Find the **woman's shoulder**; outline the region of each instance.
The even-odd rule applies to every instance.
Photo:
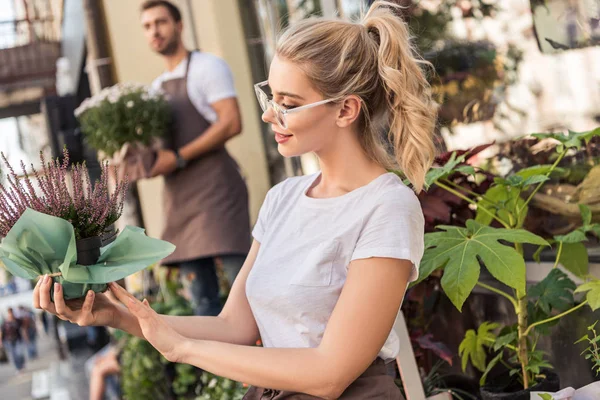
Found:
[[[381,207],[396,210],[400,212],[412,211],[421,214],[421,205],[417,195],[412,188],[406,185],[398,175],[390,172],[385,175],[372,190],[372,199],[374,207]]]

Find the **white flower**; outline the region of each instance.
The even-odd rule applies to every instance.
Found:
[[[126,103],[127,108],[132,108],[134,105],[134,101],[131,100]]]
[[[136,133],[139,135],[142,135],[143,133],[143,128],[140,126],[139,125],[136,129]]]

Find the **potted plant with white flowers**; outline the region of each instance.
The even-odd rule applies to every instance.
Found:
[[[162,139],[169,127],[171,120],[170,108],[163,92],[146,85],[131,83],[122,83],[104,89],[96,95],[87,99],[75,110],[75,114],[80,124],[85,139],[90,146],[98,151],[100,158],[110,160],[113,165],[120,166],[119,172],[121,177],[128,175],[130,182],[149,177],[151,168],[154,163],[156,151],[163,146]]]

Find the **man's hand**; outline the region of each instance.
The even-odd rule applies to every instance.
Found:
[[[157,152],[156,160],[150,174],[152,178],[161,175],[167,175],[173,172],[177,169],[177,158],[175,152],[171,150],[162,149]]]

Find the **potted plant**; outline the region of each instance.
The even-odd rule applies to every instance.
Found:
[[[126,174],[131,182],[148,177],[155,160],[155,151],[162,146],[162,138],[169,127],[171,119],[170,109],[164,94],[159,90],[155,90],[147,86],[133,83],[124,83],[103,89],[100,93],[85,100],[75,111],[85,139],[90,146],[98,151],[100,158],[110,160],[113,165],[123,166],[119,171],[122,178]]]
[[[562,134],[534,134],[537,139],[553,139],[558,156],[552,165],[541,165],[520,170],[504,178],[495,178],[495,184],[486,193],[473,199],[460,187],[451,185],[447,178],[457,171],[478,175],[475,167],[462,165],[465,155],[451,157],[446,164],[429,172],[426,179],[428,186],[433,184],[471,203],[477,212],[475,219],[466,220],[465,226],[438,226],[439,231],[425,234],[425,251],[420,267],[418,283],[437,270],[444,270],[440,286],[459,311],[476,285],[508,299],[518,323],[508,326],[485,322],[476,330],[468,330],[459,348],[463,369],[470,363],[483,373],[480,383],[484,385],[489,374],[496,365],[503,365],[508,371],[508,381],[502,384],[498,379],[481,389],[483,399],[529,399],[531,390],[557,391],[559,387],[558,377],[552,375],[544,354],[536,348],[539,336],[548,333],[547,329],[559,319],[587,305],[594,310],[600,308],[600,280],[571,264],[563,263],[564,267],[585,281],[579,287],[563,272],[557,268],[563,259],[561,255],[565,245],[584,242],[589,234],[600,235],[600,224],[592,224],[592,216],[588,206],[580,205],[582,223],[580,227],[565,235],[557,235],[549,241],[523,228],[530,203],[565,156],[573,149],[578,149],[600,133],[600,128],[591,131]],[[526,267],[523,251],[523,243],[539,246],[539,251],[551,245],[558,249],[553,269],[543,280],[528,289],[526,285]],[[479,280],[482,265],[501,286],[491,285]],[[576,247],[570,256],[588,259],[585,248]],[[575,302],[575,293],[586,293],[586,298],[579,303]],[[487,363],[487,352],[495,356]]]
[[[89,289],[97,292],[106,290],[106,284],[123,278],[148,266],[174,252],[174,246],[170,243],[147,237],[142,229],[128,226],[118,236],[114,229],[114,224],[121,214],[128,182],[120,180],[112,192],[109,187],[109,168],[107,162],[102,165],[101,178],[92,185],[86,165],[74,165],[69,168],[69,155],[65,149],[62,164],[57,160],[48,161],[40,154],[42,170],[38,171],[32,164],[29,172],[21,161],[22,176],[18,175],[2,153],[2,158],[9,172],[7,185],[0,184],[0,243],[0,260],[12,274],[27,279],[35,279],[47,274],[55,281],[62,284],[65,299],[83,297]]]

